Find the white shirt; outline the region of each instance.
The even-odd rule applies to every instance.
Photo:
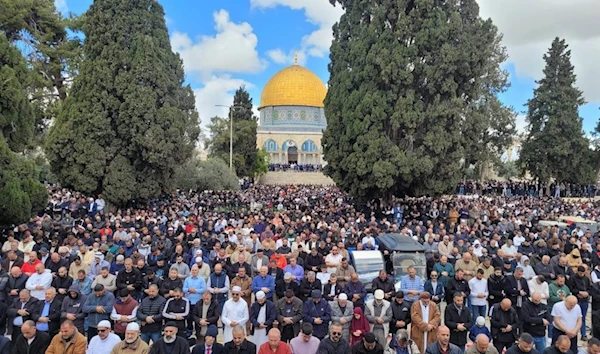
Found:
[[[224,344],[234,339],[232,334],[233,328],[230,326],[231,322],[235,321],[245,329],[245,325],[249,318],[248,306],[245,300],[240,298],[236,303],[233,298],[226,301],[223,308],[221,319],[224,326],[223,338]]]
[[[486,306],[487,304],[488,289],[487,284],[487,279],[483,278],[480,280],[475,277],[468,282],[470,292],[471,304],[477,306]],[[486,297],[480,298],[476,295],[483,293]]]
[[[50,287],[53,279],[50,270],[46,269],[42,274],[37,273],[33,273],[28,279],[26,283],[26,289],[30,290],[30,295],[40,300],[45,300],[45,290]],[[43,288],[39,290],[35,288],[40,284]]]
[[[566,329],[574,329],[577,323],[578,318],[582,318],[582,314],[580,306],[577,304],[570,310],[567,309],[564,300],[560,302],[555,304],[553,307],[551,315],[554,317],[557,317]],[[556,327],[556,324],[553,325]]]
[[[103,340],[97,335],[92,338],[89,343],[87,349],[86,354],[110,354],[112,350],[115,346],[121,342],[121,340],[119,336],[111,332],[107,337]]]
[[[544,282],[540,284],[537,283],[535,276],[533,279],[528,282],[528,285],[530,290],[530,294],[533,294],[535,292],[540,294],[541,296],[541,303],[546,304],[547,304],[547,300],[549,297],[549,287],[547,282]]]

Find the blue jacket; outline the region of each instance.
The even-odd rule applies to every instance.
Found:
[[[93,294],[87,297],[83,307],[83,312],[88,314],[88,323],[89,327],[96,328],[99,322],[103,320],[107,320],[110,321],[110,315],[113,309],[113,305],[115,299],[113,294],[105,291],[103,295],[99,297]],[[98,305],[99,306],[103,306],[104,313],[98,313],[96,309]]]
[[[445,298],[445,289],[443,284],[439,280],[437,283],[436,289],[433,289],[433,285],[431,281],[432,280],[427,280],[424,285],[424,291],[426,291],[430,293],[432,297],[434,296],[438,296],[438,301],[434,301],[438,304]]]
[[[203,292],[207,289],[206,283],[203,277],[197,276],[195,280],[192,276],[188,276],[185,280],[183,284],[183,292],[185,293],[185,297],[190,301],[190,304],[194,305],[201,300]],[[194,288],[197,293],[189,293],[189,288]]]
[[[475,323],[470,329],[469,333],[469,337],[474,343],[476,338],[479,334],[485,334],[491,342],[492,338],[490,331],[487,327],[488,326],[478,327]]]
[[[313,333],[317,338],[322,339],[327,335],[332,310],[328,302],[321,297],[320,301],[316,304],[312,298],[305,302],[303,310],[303,320],[313,325]],[[320,324],[315,324],[314,321],[315,318],[320,318],[323,322]]]
[[[252,282],[252,292],[255,293],[259,291],[263,288],[269,288],[270,290],[266,295],[267,299],[272,300],[275,289],[275,280],[271,275],[267,274],[264,278],[260,275],[255,276]]]

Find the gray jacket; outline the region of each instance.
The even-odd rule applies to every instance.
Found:
[[[345,310],[343,313],[342,311],[338,302],[339,301],[332,301],[329,303],[332,310],[331,313],[331,320],[334,322],[339,322],[343,317],[346,322],[343,326],[342,335],[343,338],[349,341],[350,339],[350,328],[352,321],[353,316],[354,306],[352,302],[348,300],[346,304]]]

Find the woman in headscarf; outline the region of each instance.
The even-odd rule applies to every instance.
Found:
[[[533,268],[530,264],[530,260],[528,256],[522,255],[519,263],[519,267],[523,268],[523,277],[528,281],[532,279],[536,276],[536,274]]]
[[[350,329],[351,336],[350,339],[350,344],[352,345],[357,342],[361,341],[366,333],[370,332],[370,327],[369,323],[367,319],[364,315],[362,309],[359,307],[355,307]]]

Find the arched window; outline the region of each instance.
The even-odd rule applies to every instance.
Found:
[[[278,146],[276,142],[272,139],[270,139],[264,142],[264,147],[267,152],[277,152],[278,150]]]
[[[287,152],[290,147],[297,147],[297,145],[295,141],[291,140],[288,140],[284,142],[282,146],[282,151]]]
[[[302,145],[302,151],[304,152],[313,153],[318,151],[318,148],[314,141],[310,140],[306,140]]]

